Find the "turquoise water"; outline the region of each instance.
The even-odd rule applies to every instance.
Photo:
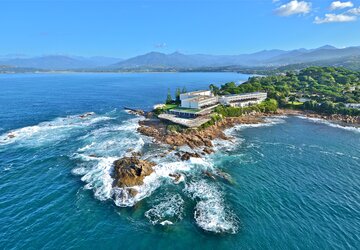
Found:
[[[121,109],[126,106],[150,109],[153,104],[163,101],[169,87],[173,90],[184,85],[190,90],[201,89],[212,83],[218,84],[233,80],[241,83],[249,76],[229,73],[181,73],[177,74],[87,74],[49,75],[0,75],[0,249],[70,248],[139,249],[143,248],[170,249],[360,249],[360,129],[337,126],[320,120],[312,120],[295,117],[271,117],[266,125],[238,126],[225,132],[234,137],[233,142],[215,141],[217,152],[203,160],[193,159],[187,162],[181,162],[171,154],[164,158],[157,157],[167,146],[154,144],[151,140],[136,133],[137,121],[142,118],[131,116]],[[111,184],[111,163],[116,159],[127,154],[129,148],[143,152],[145,157],[157,163],[155,174],[148,178],[135,199],[119,199]],[[231,176],[231,182],[220,178],[214,180],[203,175],[205,170],[216,174],[219,170]],[[182,173],[185,180],[176,185],[168,175],[173,172]],[[94,112],[90,117],[79,118],[84,112]],[[9,133],[16,137],[9,138]]]

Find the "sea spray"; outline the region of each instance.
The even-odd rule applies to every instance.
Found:
[[[195,220],[199,227],[207,231],[218,233],[236,233],[238,229],[238,223],[235,215],[226,207],[223,195],[215,183],[210,183],[203,179],[199,180],[194,180],[190,182],[185,185],[184,191],[189,197],[197,202],[195,208],[194,216]]]
[[[176,222],[177,222],[183,218],[184,208],[184,201],[179,194],[172,194],[168,193],[163,195],[163,197],[156,199],[155,203],[158,203],[150,209],[145,212],[145,215],[153,225],[157,224],[166,225],[171,225]]]
[[[306,119],[311,121],[315,123],[319,123],[324,124],[331,127],[342,129],[349,131],[355,132],[356,133],[360,133],[360,127],[358,126],[350,126],[346,125],[346,126],[339,123],[331,122],[327,120],[321,118],[317,118],[302,116],[295,116],[301,119]]]

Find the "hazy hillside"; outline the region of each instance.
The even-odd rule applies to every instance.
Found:
[[[90,58],[82,57],[78,57],[55,55],[48,55],[50,56],[32,57],[18,57],[20,58],[12,57],[7,58],[5,57],[0,57],[0,65],[7,65],[15,67],[26,68],[31,68],[51,70],[67,70],[91,68],[104,67],[122,60],[118,58],[104,57],[88,57]]]
[[[178,69],[191,68],[218,67],[232,66],[255,67],[259,67],[282,66],[294,64],[315,62],[319,61],[341,59],[349,57],[360,56],[360,47],[352,47],[340,49],[327,45],[319,48],[309,50],[305,49],[301,49],[289,51],[277,50],[266,50],[251,54],[231,55],[209,55],[199,54],[187,55],[179,53],[166,54],[157,52],[152,52],[147,54],[134,57],[111,66],[114,68],[121,69],[142,69],[165,68],[173,68]]]
[[[54,55],[38,57],[32,57],[0,56],[0,65],[6,65],[15,68],[45,70],[69,70],[92,71],[170,71],[177,71],[181,70],[190,71],[204,70],[208,71],[223,70],[233,71],[236,69],[256,69],[260,68],[263,70],[284,68],[295,69],[302,68],[306,66],[316,65],[321,66],[343,66],[352,69],[359,69],[360,51],[360,47],[350,47],[341,49],[328,45],[313,49],[300,49],[288,51],[282,50],[265,50],[250,54],[230,55],[184,54],[177,52],[168,54],[157,52],[152,52],[142,55],[137,56],[124,60],[118,58],[108,57],[89,57],[67,56]]]

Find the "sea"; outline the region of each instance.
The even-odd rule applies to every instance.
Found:
[[[211,84],[219,85],[232,81],[239,84],[248,79],[249,75],[230,73],[156,73],[84,74],[0,74],[0,249],[292,249],[360,249],[360,128],[347,127],[318,119],[278,116],[268,118],[265,124],[239,125],[225,131],[233,139],[229,141],[214,140],[215,153],[200,159],[192,158],[188,161],[180,161],[173,152],[161,157],[169,148],[137,133],[138,121],[144,118],[127,113],[123,107],[151,110],[153,105],[164,101],[168,92],[174,93],[176,88],[195,90],[207,88]],[[121,190],[113,187],[112,165],[115,160],[127,155],[130,151],[141,152],[144,158],[155,162],[154,173],[147,177],[135,197],[120,197]],[[174,172],[182,175],[177,183],[170,176]]]

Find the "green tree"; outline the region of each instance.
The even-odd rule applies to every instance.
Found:
[[[217,85],[211,84],[210,84],[209,88],[214,95],[218,95],[219,93],[219,87],[215,86]]]
[[[170,91],[170,89],[168,89],[168,92],[166,100],[166,104],[171,104],[173,101]]]
[[[175,101],[178,105],[180,102],[180,95],[181,93],[180,88],[177,88],[175,92]]]
[[[296,97],[293,95],[289,97],[289,101],[293,103],[292,104],[296,101]]]

